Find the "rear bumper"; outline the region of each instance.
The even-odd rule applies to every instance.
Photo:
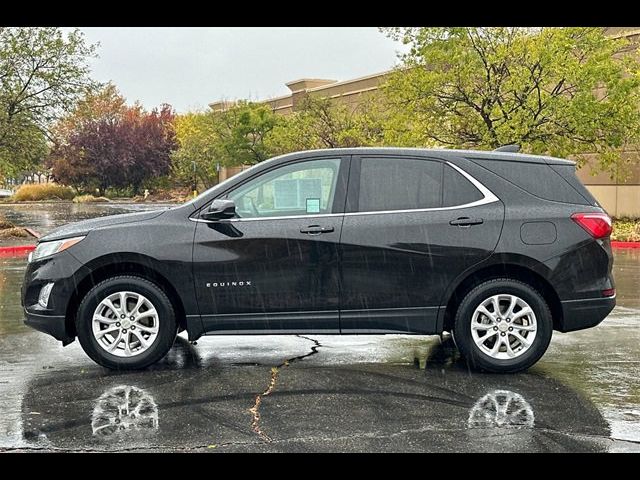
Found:
[[[616,296],[609,297],[590,299],[570,300],[561,302],[562,307],[563,317],[556,329],[562,332],[568,332],[593,327],[602,322],[613,309],[616,304]]]
[[[37,314],[29,312],[25,309],[24,312],[25,317],[24,322],[26,325],[39,331],[50,335],[62,342],[65,346],[74,341],[74,337],[70,337],[67,333],[65,323],[65,316],[45,315]]]

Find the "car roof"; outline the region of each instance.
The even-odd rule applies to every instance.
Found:
[[[389,147],[356,147],[352,148],[343,148],[308,150],[283,155],[275,158],[285,161],[289,158],[307,156],[324,156],[328,154],[341,156],[346,155],[392,155],[403,156],[412,155],[421,156],[436,155],[441,158],[454,160],[461,157],[485,160],[495,160],[513,162],[523,162],[539,164],[560,165],[576,165],[574,161],[549,156],[535,155],[520,153],[493,151],[471,150],[441,149],[419,148]]]

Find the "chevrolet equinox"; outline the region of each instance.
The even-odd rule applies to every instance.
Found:
[[[262,162],[210,189],[185,204],[166,210],[108,216],[66,225],[41,238],[29,261],[21,294],[27,325],[49,334],[67,346],[77,336],[84,351],[98,364],[115,369],[141,369],[161,359],[173,345],[177,333],[185,329],[191,342],[206,334],[377,334],[392,333],[435,334],[450,331],[460,351],[472,367],[491,372],[514,372],[530,367],[546,352],[553,330],[567,332],[596,326],[616,305],[610,241],[611,219],[575,175],[575,162],[556,158],[501,152],[381,148],[358,148],[298,152]]]

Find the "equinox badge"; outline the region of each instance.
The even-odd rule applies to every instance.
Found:
[[[207,282],[206,285],[207,288],[230,287],[240,287],[251,286],[253,282],[249,281],[227,281],[225,282]]]

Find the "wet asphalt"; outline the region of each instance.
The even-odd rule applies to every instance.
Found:
[[[619,305],[599,327],[569,334],[555,333],[549,349],[541,361],[525,373],[507,375],[471,373],[448,337],[391,335],[321,336],[208,336],[191,345],[181,334],[167,357],[157,365],[140,372],[113,372],[97,366],[83,353],[77,341],[65,348],[52,338],[23,326],[18,290],[26,264],[24,258],[0,258],[0,451],[64,451],[359,452],[640,452],[640,250],[618,250],[614,256]],[[44,206],[14,207],[1,205],[0,212],[16,223],[45,231],[71,220],[149,206]]]

